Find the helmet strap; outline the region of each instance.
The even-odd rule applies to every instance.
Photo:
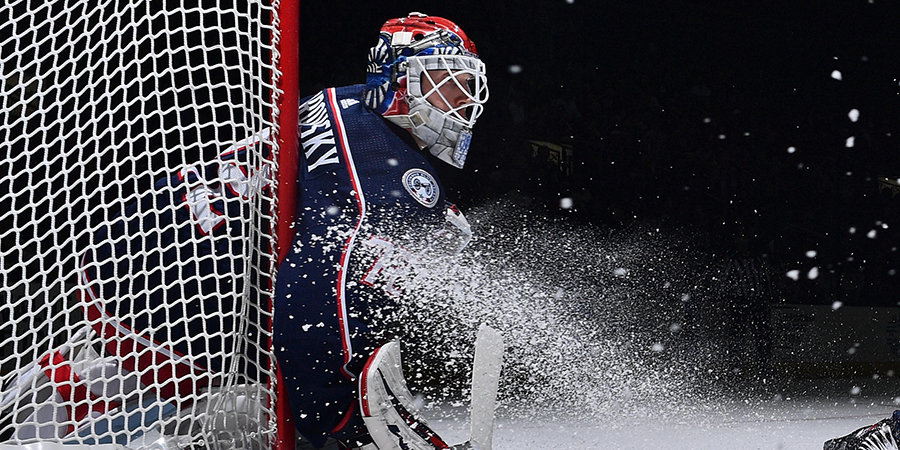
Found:
[[[405,75],[408,69],[408,62],[404,61],[400,61],[395,63],[391,65],[391,77],[389,86],[392,91],[397,91],[399,88],[399,78],[401,73]]]

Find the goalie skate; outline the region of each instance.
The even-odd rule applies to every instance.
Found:
[[[179,449],[192,447],[256,448],[248,436],[259,431],[266,418],[263,409],[264,387],[256,384],[234,384],[227,387],[208,387],[199,392],[195,401],[178,410],[172,403],[156,398],[141,399],[130,394],[138,390],[140,383],[138,375],[122,368],[118,358],[103,355],[96,350],[97,336],[89,328],[81,328],[67,343],[43,356],[26,368],[12,374],[4,383],[0,396],[0,411],[11,423],[13,442],[35,442],[31,444],[0,443],[0,450],[23,448],[76,450],[83,447],[98,450],[121,448]],[[109,435],[105,440],[90,439],[89,433]],[[30,399],[36,399],[35,406],[30,406]],[[79,441],[90,445],[78,445]]]
[[[893,412],[892,417],[883,420],[873,425],[861,428],[843,437],[830,440],[825,442],[824,446],[824,450],[898,450],[898,441],[900,441],[900,410]]]

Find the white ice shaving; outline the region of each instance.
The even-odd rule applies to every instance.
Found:
[[[428,398],[465,404],[473,341],[478,324],[485,323],[502,331],[508,347],[501,385],[501,402],[507,414],[571,414],[578,417],[621,417],[625,415],[668,414],[695,405],[714,392],[708,380],[700,381],[714,358],[690,337],[696,326],[688,317],[704,307],[692,304],[702,298],[706,267],[685,243],[652,229],[613,233],[589,226],[578,227],[521,212],[498,202],[466,213],[477,237],[464,252],[454,256],[421,258],[410,273],[395,319],[399,318],[409,381]]]

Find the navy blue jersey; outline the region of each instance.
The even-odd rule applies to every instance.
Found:
[[[363,85],[324,90],[302,102],[299,127],[303,156],[300,164],[296,219],[291,247],[277,272],[274,330],[274,345],[298,431],[305,437],[318,445],[330,434],[352,435],[362,423],[357,410],[357,376],[371,351],[391,338],[389,315],[403,295],[401,282],[411,256],[430,246],[445,229],[449,212],[443,189],[425,155],[417,149],[408,132],[393,125],[363,105]]]
[[[246,198],[252,176],[266,178],[267,165],[255,174],[245,174],[245,163],[237,164],[249,145],[260,145],[261,134],[235,145],[212,163],[187,167],[155,182],[153,189],[96,229],[92,237],[93,246],[82,255],[81,294],[88,323],[103,340],[105,353],[116,357],[126,372],[140,372],[142,384],[164,400],[179,398],[192,394],[216,377],[228,364],[235,342],[233,335],[237,324],[246,320],[262,323],[263,318],[243,316],[242,302],[257,300],[244,294],[244,280],[253,274],[245,273],[247,245],[247,227],[252,219]],[[247,355],[253,361],[257,355]]]

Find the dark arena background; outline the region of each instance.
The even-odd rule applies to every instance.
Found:
[[[439,431],[465,435],[473,339],[480,323],[492,324],[507,340],[494,448],[764,448],[820,448],[823,441],[879,420],[900,407],[900,4],[895,0],[775,1],[619,0],[381,1],[373,2],[300,1],[300,94],[307,97],[326,87],[364,83],[367,54],[383,21],[415,11],[449,18],[466,30],[486,64],[490,97],[478,122],[464,170],[438,164],[443,186],[471,224],[475,237],[460,255],[410,263],[407,293],[385,317],[399,324],[407,379]],[[11,175],[0,186],[0,211],[26,211],[0,217],[0,285],[21,287],[0,291],[4,312],[0,341],[26,329],[50,348],[64,344],[68,334],[52,334],[53,320],[79,322],[79,312],[60,293],[73,289],[76,280],[32,278],[47,262],[70,274],[96,229],[170,168],[209,159],[259,129],[254,113],[264,110],[272,89],[216,64],[248,57],[239,52],[186,52],[147,59],[149,66],[215,66],[192,86],[189,69],[130,82],[138,72],[123,55],[144,55],[156,45],[149,38],[134,41],[114,27],[93,27],[121,13],[113,3],[59,16],[67,2],[50,2],[40,13],[61,22],[72,19],[96,34],[71,30],[72,39],[41,40],[54,20],[35,27],[23,1],[0,29],[0,41],[15,32],[41,44],[6,60],[8,67],[25,67],[3,85],[24,96],[42,87],[53,93],[14,108],[0,108],[0,121],[28,116],[3,132],[2,165]],[[213,43],[197,26],[218,15],[191,10],[178,21],[155,14],[129,32],[136,37],[167,28],[191,30],[165,44],[266,42],[266,29]],[[73,197],[52,195],[64,183],[65,159],[29,160],[28,135],[58,137],[38,148],[48,155],[65,155],[81,148],[104,148],[106,153],[87,153]],[[0,379],[47,349],[27,346],[0,350]],[[88,42],[115,40],[131,53],[111,53],[97,73],[80,70],[107,48],[90,49]],[[95,78],[104,80],[95,91],[116,93],[111,105],[90,103]],[[64,300],[58,304],[24,301],[26,289]],[[174,2],[137,3],[135,9],[181,9]],[[42,254],[41,235],[69,243]],[[253,24],[265,13],[254,10],[239,17]],[[92,212],[67,222],[58,219],[76,210]],[[74,104],[90,104],[87,112],[70,114]],[[205,124],[181,131],[181,121]],[[249,59],[268,61],[267,49]],[[64,118],[47,126],[42,117]],[[17,53],[10,40],[3,53]]]
[[[529,234],[531,240],[545,240],[539,271],[569,280],[593,280],[599,294],[623,286],[583,267],[577,255],[569,258],[560,240],[596,234],[598,257],[616,245],[647,246],[645,270],[662,270],[654,258],[670,251],[685,286],[673,305],[654,307],[661,298],[651,290],[628,298],[658,312],[671,309],[678,319],[647,319],[646,328],[669,325],[681,334],[670,351],[714,347],[720,352],[714,378],[740,394],[777,380],[815,384],[834,381],[850,397],[861,378],[871,385],[893,378],[900,365],[900,318],[897,271],[900,219],[900,34],[897,4],[881,0],[826,2],[711,2],[668,0],[656,2],[561,0],[536,2],[376,2],[347,6],[332,2],[303,2],[301,14],[301,96],[327,86],[363,82],[365,54],[383,20],[415,11],[451,18],[475,41],[488,67],[490,99],[478,124],[465,170],[446,170],[444,181],[463,210],[499,208],[512,213],[475,231],[490,241],[530,227],[537,218],[562,225]],[[633,279],[635,293],[649,286]],[[766,395],[790,395],[765,388]]]

